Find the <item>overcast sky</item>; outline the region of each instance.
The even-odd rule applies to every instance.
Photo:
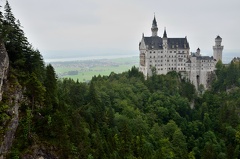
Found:
[[[123,54],[128,53],[138,55],[138,44],[141,40],[142,32],[147,36],[151,36],[151,26],[153,18],[155,12],[159,30],[158,34],[162,37],[164,27],[167,28],[168,37],[183,37],[187,36],[190,46],[191,51],[195,51],[199,47],[203,54],[211,53],[215,37],[219,34],[223,39],[224,50],[240,50],[240,0],[146,0],[9,0],[13,12],[16,18],[20,20],[27,37],[34,47],[39,49],[45,57],[49,58],[57,52],[65,53],[76,52],[81,56],[94,53],[100,55],[104,53]],[[0,0],[1,4],[5,5],[5,0]]]

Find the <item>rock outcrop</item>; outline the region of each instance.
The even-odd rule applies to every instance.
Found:
[[[2,125],[6,131],[5,131],[3,139],[3,141],[0,141],[0,159],[4,159],[6,154],[8,153],[11,148],[14,138],[19,122],[19,111],[18,111],[22,97],[22,92],[20,86],[12,89],[15,90],[11,93],[7,93],[7,92],[9,85],[7,81],[9,65],[9,59],[8,54],[5,47],[3,43],[0,42],[0,101],[2,101],[2,96],[5,92],[10,100],[11,101],[8,101],[11,106],[8,111],[8,112],[11,117],[11,119],[3,125]]]
[[[0,154],[0,159],[4,159],[4,156],[8,153],[12,146],[13,141],[15,136],[16,131],[19,124],[19,110],[18,110],[20,106],[20,102],[22,98],[22,93],[20,88],[16,88],[15,92],[12,96],[14,97],[13,105],[14,104],[10,111],[12,114],[11,119],[7,126],[6,126],[7,128],[5,133],[3,142],[1,143],[0,150]]]
[[[7,74],[9,66],[9,60],[7,52],[3,43],[0,43],[0,102],[2,99],[3,87],[3,83],[4,85],[6,78],[7,80]]]

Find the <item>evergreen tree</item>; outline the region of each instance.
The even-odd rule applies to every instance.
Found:
[[[8,24],[14,26],[15,24],[15,20],[16,20],[12,12],[12,9],[9,4],[8,0],[6,2],[6,4],[4,8],[5,12],[4,16],[7,23]]]
[[[46,106],[44,107],[47,107],[47,111],[50,112],[51,112],[52,108],[57,105],[57,79],[56,74],[52,65],[50,63],[48,66],[47,64],[46,71],[46,76],[44,81],[44,85],[46,89],[45,96],[45,104]]]

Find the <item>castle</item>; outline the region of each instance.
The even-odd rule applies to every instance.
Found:
[[[219,35],[215,39],[215,46],[213,46],[213,56],[209,57],[210,56],[201,56],[199,47],[196,52],[190,52],[190,49],[187,37],[183,38],[168,38],[167,35],[166,29],[164,29],[163,37],[158,36],[158,31],[157,22],[154,15],[151,31],[152,31],[152,37],[145,37],[143,33],[141,41],[139,44],[140,58],[139,71],[143,73],[145,77],[152,76],[153,70],[158,74],[166,74],[171,71],[175,71],[180,73],[182,77],[187,79],[191,81],[195,86],[198,89],[201,84],[204,88],[208,88],[210,79],[213,72],[214,72],[216,63],[220,60],[222,60],[222,54],[223,46],[221,45],[222,39]]]

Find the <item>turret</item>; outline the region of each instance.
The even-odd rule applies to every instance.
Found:
[[[163,45],[166,46],[167,46],[167,37],[166,28],[164,28],[164,32],[163,36],[162,40],[163,38]]]
[[[196,56],[201,56],[200,51],[200,49],[198,47],[196,54]]]
[[[152,31],[152,36],[159,36],[157,34],[158,30],[157,23],[155,18],[155,14],[154,16],[154,19],[153,19],[151,31]]]
[[[216,61],[217,61],[221,60],[222,62],[222,56],[223,46],[221,46],[222,38],[218,35],[215,39],[215,46],[213,46],[213,56]]]

